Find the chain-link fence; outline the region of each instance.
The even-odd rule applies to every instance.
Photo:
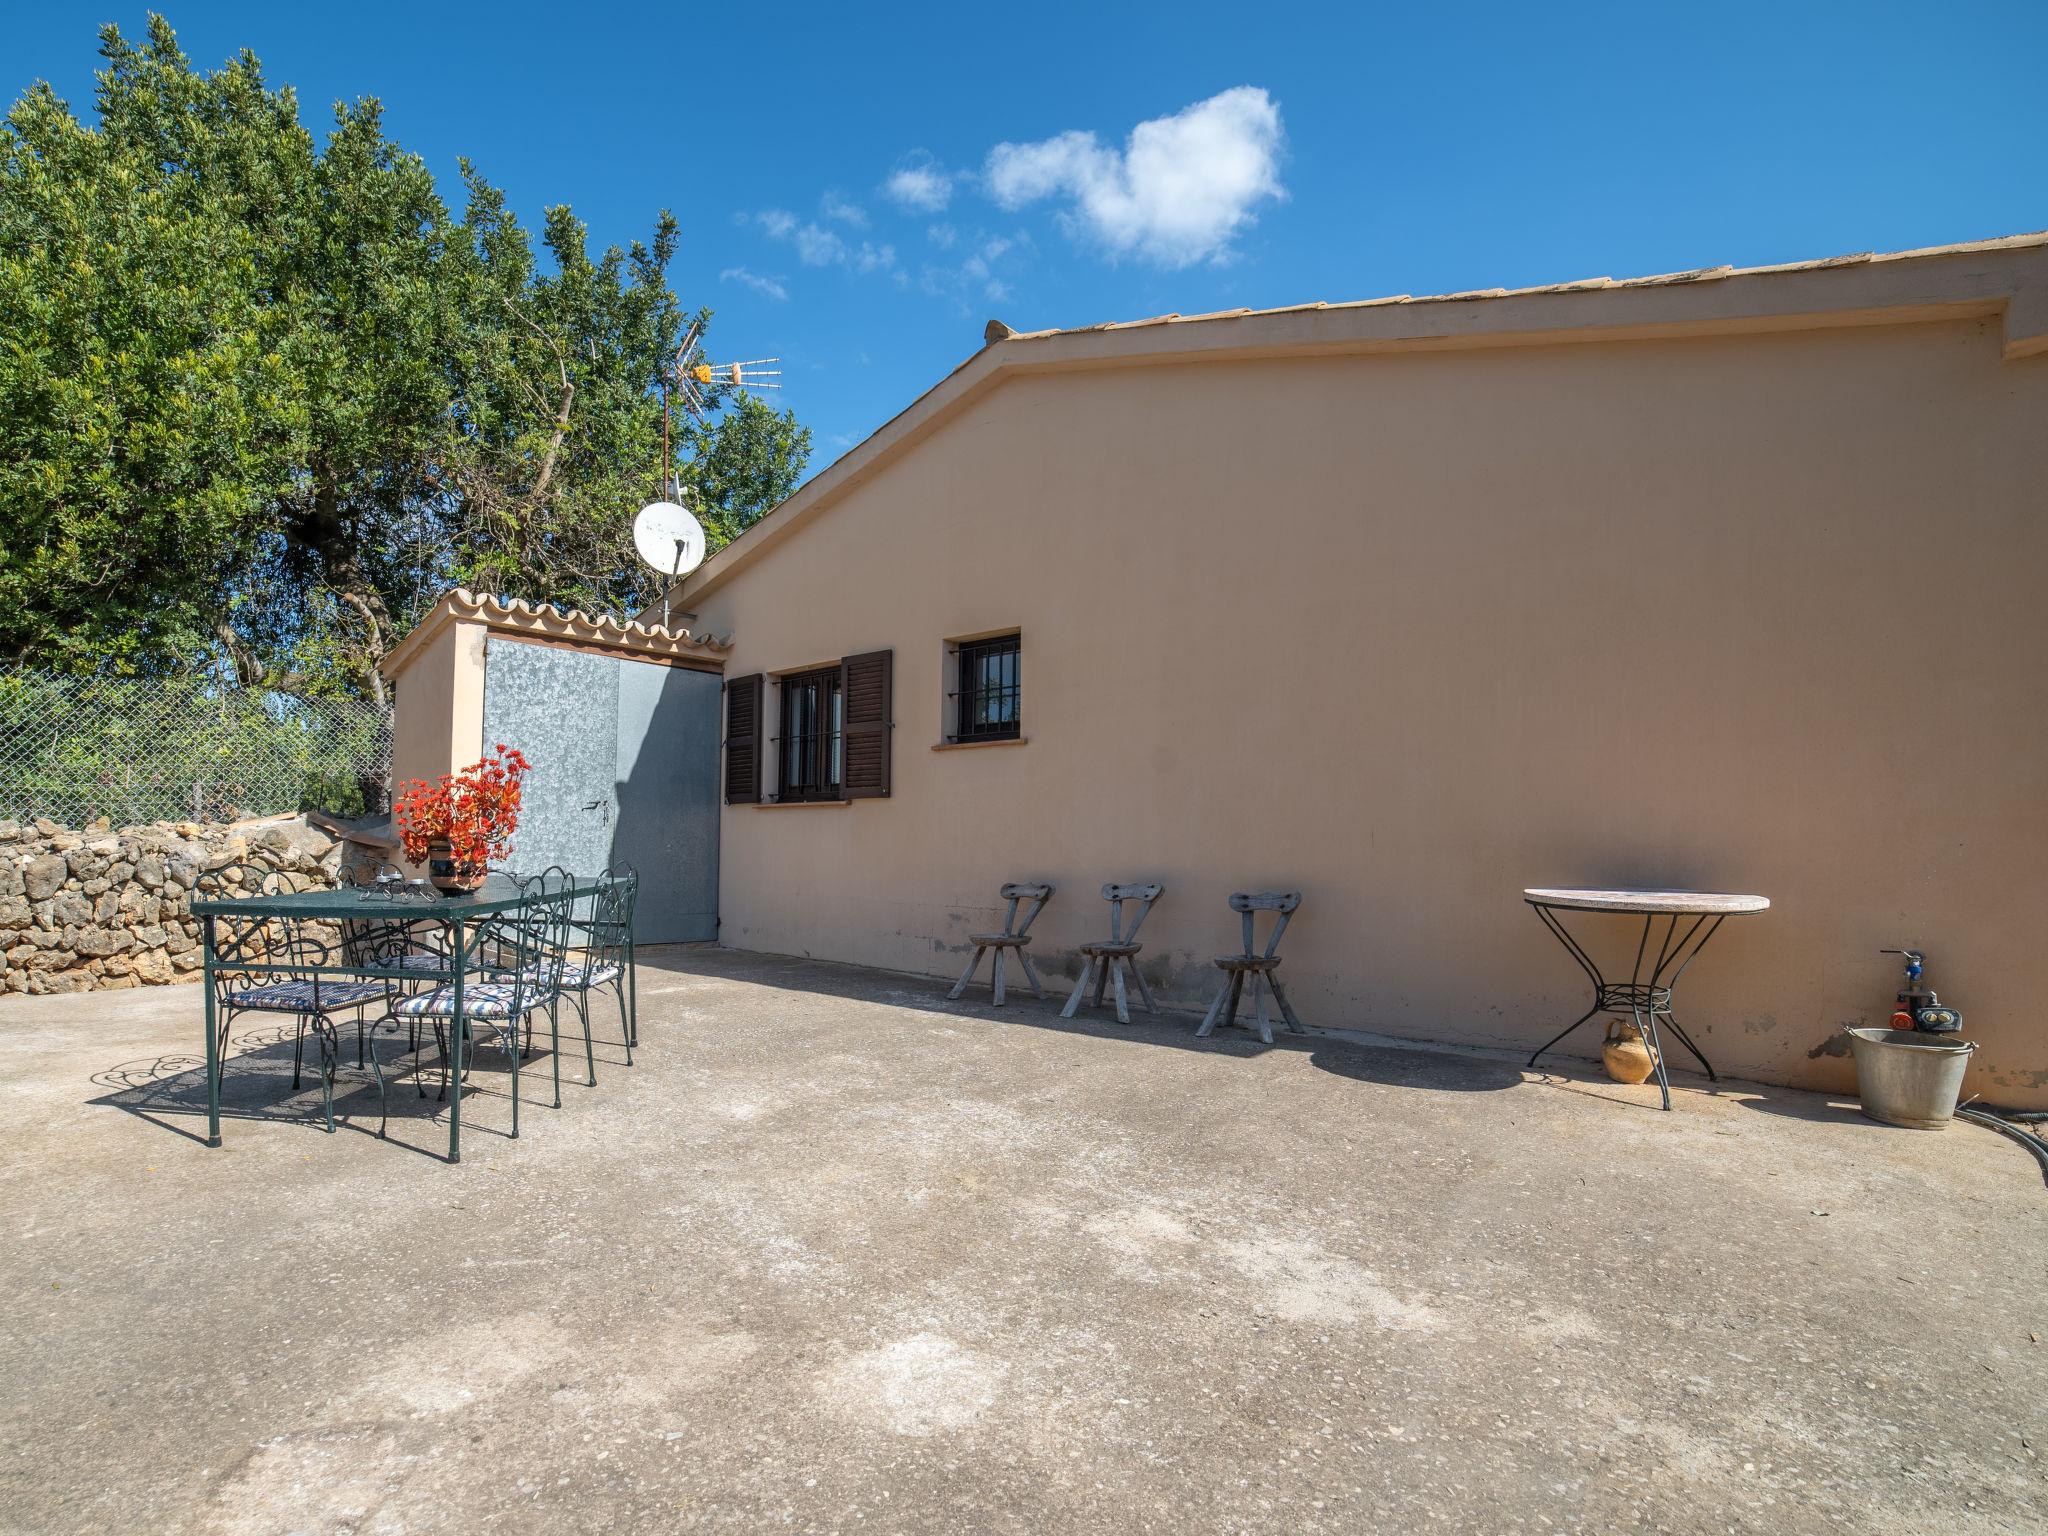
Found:
[[[260,691],[225,688],[210,678],[100,679],[0,673],[0,817],[24,822],[39,816],[81,827],[103,816],[116,826],[159,820],[221,821],[304,808],[355,816],[389,810],[390,713],[367,701],[308,701]]]

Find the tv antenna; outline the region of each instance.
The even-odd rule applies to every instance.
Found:
[[[644,506],[635,518],[633,536],[640,559],[668,578],[663,585],[663,628],[670,627],[670,591],[675,581],[699,567],[706,555],[706,537],[700,521],[684,506],[682,485],[673,473],[671,396],[677,396],[693,418],[702,423],[719,402],[718,391],[781,390],[779,357],[723,363],[710,362],[702,352],[703,319],[690,321],[668,366],[661,373],[663,424],[661,484],[666,499]]]

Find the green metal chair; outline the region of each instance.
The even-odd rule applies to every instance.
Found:
[[[305,923],[273,916],[221,916],[210,917],[202,926],[203,940],[211,950],[215,998],[217,1083],[224,1082],[226,1047],[232,1021],[246,1013],[281,1014],[295,1020],[293,1090],[301,1088],[305,1037],[315,1035],[327,1132],[334,1132],[333,1089],[340,1054],[336,1015],[356,1012],[360,1068],[366,1055],[380,1095],[380,1137],[389,1124],[386,1086],[374,1050],[366,1050],[366,1011],[373,1003],[389,1003],[393,991],[388,982],[321,975],[318,969],[334,965],[333,948],[310,934]],[[203,896],[274,894],[277,874],[245,863],[230,863],[202,873],[194,887]]]
[[[477,924],[473,941],[476,969],[466,966],[462,992],[463,1038],[471,1064],[478,1025],[489,1025],[508,1056],[512,1083],[512,1137],[518,1137],[521,1096],[521,1065],[533,1013],[545,1008],[550,1018],[555,1108],[561,1105],[558,1007],[568,944],[568,917],[572,896],[538,887],[527,892],[517,908],[487,917]],[[393,1010],[397,1017],[431,1024],[443,1067],[441,1093],[445,1097],[450,1059],[448,1026],[455,1016],[455,989],[452,980],[398,999]]]
[[[628,1066],[632,1065],[632,1051],[637,1042],[637,999],[633,931],[639,877],[630,863],[605,869],[583,912],[572,916],[572,938],[580,947],[581,955],[564,966],[563,991],[575,1001],[589,1035],[589,994],[609,986],[616,994]]]

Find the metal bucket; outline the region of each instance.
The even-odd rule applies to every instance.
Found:
[[[1913,1031],[1850,1027],[1851,1047],[1857,1071],[1862,1111],[1873,1119],[1901,1127],[1938,1129],[1948,1124],[1953,1116],[1966,1066],[1977,1044]]]

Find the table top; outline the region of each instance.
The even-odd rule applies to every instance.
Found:
[[[508,876],[492,873],[477,891],[460,895],[445,895],[428,887],[431,899],[409,898],[362,887],[342,886],[324,889],[256,895],[195,895],[191,908],[196,915],[275,916],[314,920],[395,919],[431,922],[454,922],[478,919],[513,909],[524,899],[517,884]],[[578,878],[564,885],[549,885],[549,897],[585,895],[599,888],[595,878]]]
[[[1630,914],[1739,915],[1761,912],[1769,908],[1770,900],[1760,895],[1661,889],[1570,888],[1529,888],[1524,891],[1524,899],[1534,905],[1586,911],[1605,911]]]

